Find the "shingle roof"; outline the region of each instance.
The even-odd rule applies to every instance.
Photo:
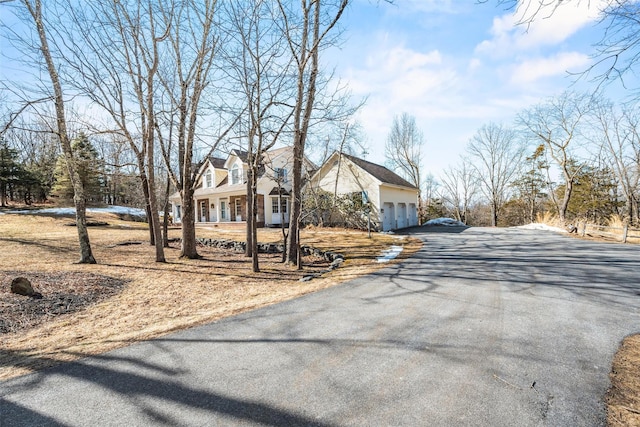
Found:
[[[342,155],[373,176],[383,183],[384,183],[412,188],[418,188],[399,176],[395,173],[383,166],[369,162],[365,160],[346,154],[342,154]]]
[[[276,195],[280,195],[287,196],[290,194],[287,190],[283,188],[273,187],[269,194],[271,196]]]
[[[244,163],[247,163],[248,157],[248,152],[246,151],[236,149],[232,149],[230,154],[235,155]]]
[[[217,169],[223,169],[226,159],[210,156],[209,159],[210,163]]]

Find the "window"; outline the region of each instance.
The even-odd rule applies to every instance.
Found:
[[[227,216],[226,201],[220,201],[220,215],[223,220],[227,219]]]
[[[287,181],[287,170],[283,168],[275,168],[275,177],[277,182],[286,183]]]
[[[205,184],[205,188],[211,188],[212,186],[212,173],[209,169],[206,174]]]
[[[180,222],[181,220],[181,206],[179,205],[177,205],[175,211],[176,216],[175,220],[176,222]]]
[[[241,217],[242,215],[242,207],[241,200],[239,199],[235,199],[235,205],[236,217]]]
[[[241,183],[240,182],[240,171],[238,165],[234,165],[231,171],[231,183],[232,185]]]
[[[280,204],[279,202],[279,198],[275,197],[276,198],[272,198],[272,213],[276,214],[278,213],[282,213],[286,214],[287,212],[287,200],[286,198],[282,198]]]

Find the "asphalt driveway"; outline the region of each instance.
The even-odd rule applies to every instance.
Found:
[[[412,232],[425,240],[424,248],[411,259],[349,283],[277,305],[12,380],[0,383],[0,426],[120,426],[169,425],[192,426],[229,425],[299,425],[320,426],[365,425],[446,426],[603,426],[605,418],[603,397],[607,389],[611,359],[624,335],[640,331],[639,247],[589,242],[541,231],[472,228],[461,232],[427,232],[421,228]]]

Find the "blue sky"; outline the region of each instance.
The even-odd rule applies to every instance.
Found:
[[[597,26],[599,1],[573,1],[560,7],[552,16],[542,15],[528,27],[515,25],[519,19],[516,11],[507,9],[495,0],[480,4],[472,0],[396,0],[395,4],[372,0],[355,0],[344,19],[345,40],[339,51],[330,52],[325,59],[335,62],[337,73],[349,86],[355,99],[368,96],[367,103],[358,114],[357,119],[364,129],[369,147],[367,160],[384,164],[384,145],[394,116],[404,112],[413,115],[426,140],[424,169],[437,176],[448,166],[457,163],[467,143],[479,127],[490,122],[511,124],[520,111],[568,89],[579,91],[593,89],[594,84],[585,79],[577,82],[568,72],[582,72],[590,65],[593,46],[602,35],[603,27]],[[607,95],[613,99],[623,95],[612,85]]]
[[[499,0],[488,0],[483,3],[473,0],[395,0],[394,5],[382,0],[354,0],[342,20],[344,41],[339,49],[328,51],[323,59],[328,68],[335,67],[337,75],[349,86],[355,100],[369,98],[356,117],[364,130],[368,151],[367,160],[384,164],[384,146],[394,116],[404,112],[413,115],[426,140],[424,151],[424,171],[438,176],[447,167],[457,163],[469,140],[482,125],[491,122],[510,124],[522,110],[568,89],[580,91],[592,89],[594,85],[584,80],[578,82],[566,72],[582,72],[590,65],[593,46],[602,35],[603,27],[598,25],[598,8],[604,0],[573,0],[562,6],[549,18],[543,14],[529,27],[515,25],[518,20],[517,13],[498,4]],[[626,96],[614,84],[607,95],[614,100]],[[16,77],[16,69],[5,62],[0,73]],[[8,45],[3,41],[3,50],[8,53]]]

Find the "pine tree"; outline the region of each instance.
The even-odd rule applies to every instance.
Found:
[[[1,139],[0,142],[0,206],[4,207],[7,206],[7,200],[8,196],[12,191],[15,186],[19,183],[23,170],[22,166],[17,162],[18,156],[17,150],[10,148],[5,140]]]
[[[87,202],[102,202],[103,187],[100,177],[100,162],[97,151],[93,146],[87,136],[82,132],[80,136],[72,141],[72,149],[76,164],[77,171],[84,189],[85,198]],[[55,183],[51,192],[65,201],[73,200],[74,194],[74,190],[69,175],[64,156],[59,156],[55,168]]]

